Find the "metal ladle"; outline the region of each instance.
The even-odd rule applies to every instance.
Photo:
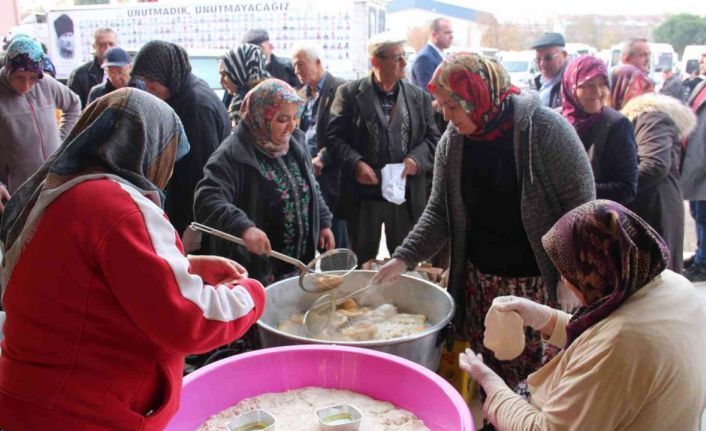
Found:
[[[324,294],[315,300],[304,315],[303,322],[306,331],[308,335],[313,336],[319,335],[327,331],[331,324],[337,307],[347,300],[372,288],[379,285],[370,281],[365,286],[340,298],[336,299],[332,294],[328,293]]]
[[[352,250],[340,248],[330,250],[318,256],[306,265],[299,260],[273,250],[268,255],[295,266],[300,270],[299,284],[302,289],[311,293],[317,293],[326,292],[338,287],[343,283],[345,277],[357,267],[357,257]],[[192,222],[190,226],[193,230],[197,230],[241,245],[246,246],[245,242],[240,238],[199,223]],[[338,272],[331,275],[327,272]]]

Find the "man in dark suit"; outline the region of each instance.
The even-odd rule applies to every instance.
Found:
[[[338,88],[332,107],[326,142],[327,149],[341,168],[340,190],[337,208],[346,220],[351,249],[357,254],[359,265],[376,257],[381,237],[381,225],[384,224],[388,250],[393,251],[408,234],[426,205],[427,173],[433,166],[434,153],[439,134],[433,118],[430,95],[418,87],[405,81],[406,54],[404,50],[405,39],[381,33],[368,41],[368,56],[373,69],[369,76],[342,85]],[[405,202],[396,204],[384,198],[381,185],[381,171],[387,164],[403,164],[402,176],[406,178]]]
[[[303,111],[299,128],[305,132],[305,140],[312,159],[315,174],[324,199],[329,208],[333,211],[337,199],[340,174],[340,169],[328,155],[326,148],[326,133],[330,117],[331,106],[337,89],[345,80],[335,77],[324,69],[320,47],[312,45],[304,45],[294,49],[292,61],[295,72],[303,86],[298,92],[299,96],[306,102]],[[333,231],[337,248],[346,248],[348,244],[345,220],[339,219],[334,211],[331,227]]]
[[[73,71],[68,79],[67,85],[72,91],[78,95],[82,104],[82,108],[86,106],[89,93],[92,88],[97,85],[103,83],[104,75],[104,70],[102,66],[104,59],[104,55],[107,50],[117,45],[117,35],[114,30],[107,28],[100,28],[94,31],[93,42],[94,58],[90,61],[82,65]]]
[[[267,61],[266,69],[272,77],[285,81],[293,87],[300,88],[300,83],[294,71],[292,63],[286,58],[277,57],[273,52],[274,47],[270,41],[269,35],[265,29],[252,29],[245,34],[242,40],[243,43],[248,43],[259,46],[262,49]]]
[[[411,82],[428,92],[427,85],[436,69],[443,59],[443,51],[451,46],[453,39],[453,32],[451,23],[448,19],[442,18],[437,18],[431,21],[429,28],[429,39],[427,43],[418,53],[412,66],[411,75]]]

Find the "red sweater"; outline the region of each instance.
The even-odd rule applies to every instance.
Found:
[[[32,239],[26,245],[12,272],[3,300],[7,315],[0,359],[0,428],[7,430],[162,430],[178,409],[184,357],[188,353],[204,352],[237,339],[262,315],[265,299],[264,288],[255,280],[244,280],[236,285],[209,286],[198,276],[191,274],[179,239],[161,209],[132,187],[107,179],[84,181],[64,192],[47,207]]]

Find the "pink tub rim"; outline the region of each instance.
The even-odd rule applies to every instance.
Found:
[[[458,414],[463,428],[453,431],[474,431],[473,419],[468,406],[456,389],[440,376],[424,367],[406,359],[382,352],[358,347],[331,345],[295,345],[262,349],[233,356],[214,363],[195,371],[184,378],[182,392],[188,391],[189,386],[203,375],[207,374],[216,368],[227,367],[229,363],[260,357],[265,357],[282,352],[293,351],[297,352],[308,351],[320,351],[332,353],[348,353],[376,358],[392,362],[400,367],[412,370],[422,375],[441,388]],[[174,419],[180,415],[178,413]],[[214,410],[213,414],[218,413]]]

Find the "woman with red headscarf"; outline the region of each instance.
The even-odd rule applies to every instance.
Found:
[[[497,374],[483,363],[485,357],[468,351],[460,355],[460,364],[484,389],[487,395],[483,408],[484,415],[500,431],[546,430],[612,430],[635,431],[698,430],[702,411],[706,406],[706,368],[702,365],[706,352],[706,309],[702,299],[688,280],[666,268],[669,257],[667,246],[654,229],[634,213],[613,201],[597,200],[583,205],[566,214],[542,239],[544,247],[569,288],[581,299],[582,306],[573,316],[523,298],[505,297],[495,299],[496,308],[504,312],[514,311],[522,316],[526,325],[540,332],[550,344],[565,348],[553,360],[527,379],[532,392],[530,402],[514,394]]]
[[[596,194],[598,199],[608,199],[624,204],[631,202],[637,193],[638,159],[633,125],[626,117],[614,109],[604,106],[611,92],[608,83],[608,72],[604,63],[598,58],[585,54],[575,59],[567,66],[563,76],[561,88],[562,94],[562,114],[575,128],[589,156],[596,183]]]
[[[447,57],[435,72],[429,86],[451,124],[437,146],[431,196],[423,214],[402,245],[393,254],[393,259],[381,269],[375,280],[383,284],[395,281],[402,271],[431,256],[449,240],[451,253],[449,291],[454,297],[456,306],[455,325],[461,337],[481,349],[485,314],[496,296],[513,294],[530,298],[541,303],[556,304],[558,274],[541,246],[541,236],[567,211],[595,197],[593,177],[585,150],[570,124],[553,110],[542,106],[535,94],[521,94],[519,89],[511,85],[507,72],[497,63],[477,54],[461,53]],[[513,386],[541,365],[542,347],[539,336],[532,336],[524,353],[516,360],[505,362],[493,361],[492,366]]]
[[[654,94],[654,87],[648,77],[640,70],[632,66],[623,66],[616,71],[612,95],[613,104],[634,124],[639,160],[638,188],[636,197],[628,206],[654,228],[662,237],[669,246],[670,256],[667,268],[680,273],[683,267],[684,210],[682,194],[679,179],[682,148],[681,142],[689,135],[696,125],[696,117],[682,102],[668,96]]]

